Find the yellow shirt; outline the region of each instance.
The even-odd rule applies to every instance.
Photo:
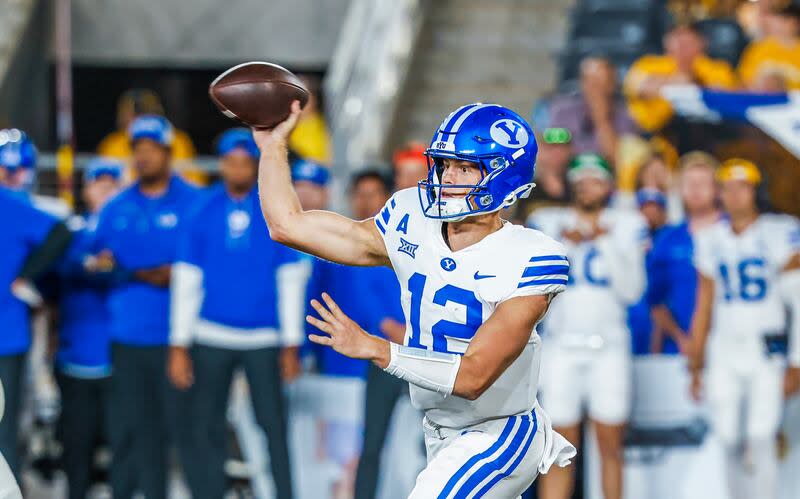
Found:
[[[191,161],[196,155],[196,150],[188,134],[181,130],[176,129],[172,149],[172,158],[174,162],[174,166],[178,173],[187,180],[199,185],[207,185],[209,176],[203,171],[193,166]],[[98,155],[106,157],[116,158],[126,162],[127,168],[125,174],[126,180],[131,181],[136,177],[128,164],[132,154],[129,137],[126,131],[118,130],[107,135],[99,144],[97,150]]]
[[[125,160],[129,159],[132,153],[130,145],[130,141],[127,131],[117,130],[107,135],[99,144],[97,150],[98,155],[106,157],[114,158]],[[197,155],[193,144],[189,136],[185,132],[176,129],[172,149],[172,157],[177,160],[192,159]]]
[[[657,131],[669,122],[673,115],[673,110],[670,103],[662,97],[650,98],[637,97],[638,89],[646,78],[653,76],[667,77],[678,73],[677,63],[672,57],[664,55],[645,55],[637,60],[628,71],[623,86],[623,91],[627,98],[629,112],[634,121],[643,129],[650,132]],[[701,56],[694,61],[692,70],[694,78],[704,87],[724,89],[731,89],[736,88],[737,84],[735,73],[729,64],[724,61]]]
[[[311,160],[326,165],[330,164],[332,158],[331,147],[331,141],[323,116],[319,113],[315,113],[300,121],[299,122],[289,138],[289,145],[290,149],[303,158]]]
[[[785,79],[789,90],[800,90],[800,39],[791,46],[785,45],[772,37],[750,43],[741,56],[738,71],[742,81],[747,86],[751,86],[761,74],[768,72],[778,73]]]

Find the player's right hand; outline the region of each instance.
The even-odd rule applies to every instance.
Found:
[[[296,126],[300,116],[302,109],[299,101],[296,100],[292,102],[290,115],[282,122],[271,129],[261,129],[253,128],[253,137],[260,150],[263,151],[277,145],[284,146],[288,143],[289,137]]]
[[[168,367],[168,376],[173,385],[180,390],[186,390],[192,386],[194,382],[192,361],[187,348],[179,346],[172,346],[169,348]]]

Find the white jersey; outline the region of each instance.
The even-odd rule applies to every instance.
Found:
[[[473,245],[455,252],[448,247],[442,236],[442,221],[423,216],[416,187],[397,192],[375,218],[375,222],[383,237],[389,257],[402,289],[402,304],[406,319],[405,345],[443,352],[463,354],[477,330],[503,301],[519,296],[536,295],[553,295],[565,289],[568,267],[563,246],[540,232],[505,222],[502,228]],[[474,401],[455,396],[446,396],[410,384],[411,399],[415,407],[425,412],[429,420],[444,427],[460,428],[491,419],[530,413],[536,402],[540,359],[540,339],[534,328],[525,350],[485,393]]]
[[[573,208],[544,208],[534,212],[528,220],[528,224],[561,241],[565,245],[570,264],[569,285],[559,300],[551,305],[544,327],[546,335],[568,346],[598,348],[606,344],[629,345],[629,334],[627,328],[627,307],[635,302],[642,296],[646,282],[644,260],[647,237],[647,230],[643,218],[635,211],[606,208],[600,215],[599,224],[609,232],[593,240],[576,244],[562,237],[563,232],[580,229],[577,213]]]
[[[723,219],[697,234],[694,239],[695,249],[695,266],[700,273],[714,281],[714,303],[711,342],[715,344],[739,345],[754,352],[764,352],[763,335],[785,334],[787,314],[778,287],[778,277],[793,254],[800,252],[800,225],[797,219],[786,215],[764,214],[740,234],[734,233],[728,220]]]

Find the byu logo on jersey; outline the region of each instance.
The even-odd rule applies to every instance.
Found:
[[[529,140],[528,134],[524,127],[519,123],[513,120],[505,118],[497,121],[492,124],[490,128],[490,134],[492,139],[497,143],[503,146],[511,148],[520,148],[526,145]]]
[[[441,267],[445,270],[449,272],[454,270],[456,267],[456,262],[451,258],[443,258],[440,262]]]

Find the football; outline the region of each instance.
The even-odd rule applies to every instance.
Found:
[[[275,64],[264,62],[247,62],[231,68],[219,75],[209,86],[209,97],[223,114],[248,126],[256,128],[272,128],[289,116],[292,102],[299,99],[302,108],[308,102],[309,92],[299,78],[287,69]]]

